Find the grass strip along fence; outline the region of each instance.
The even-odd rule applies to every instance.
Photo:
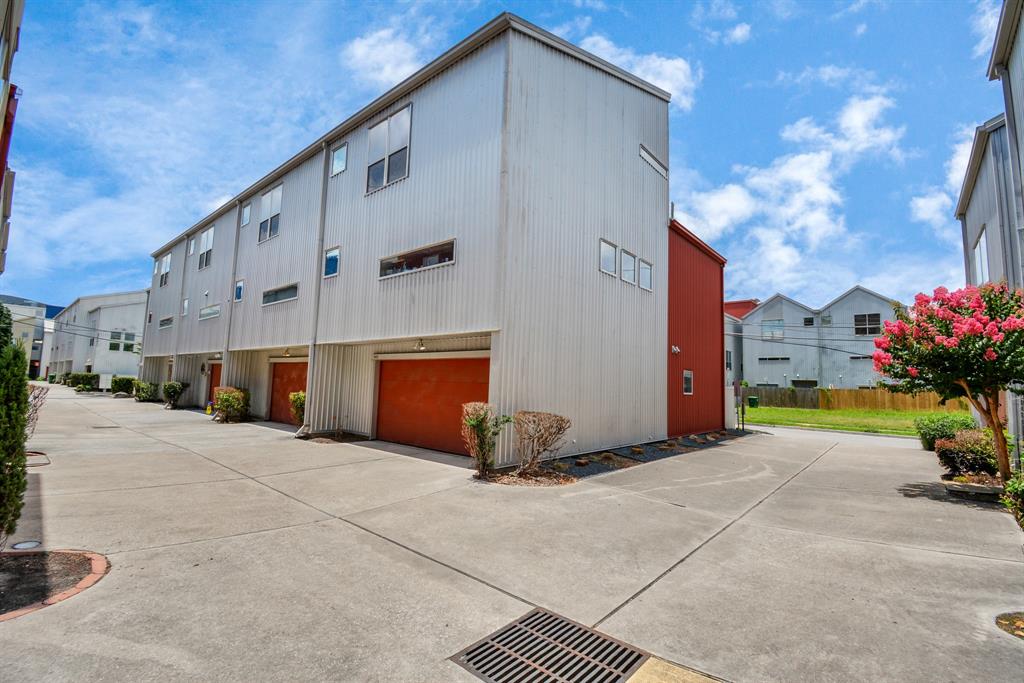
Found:
[[[744,387],[741,392],[745,403],[748,396],[757,396],[761,406],[829,410],[862,410],[885,411],[930,412],[967,412],[968,408],[966,402],[959,400],[948,401],[945,405],[939,405],[940,397],[932,392],[922,393],[915,396],[903,394],[894,394],[882,389],[846,389],[763,387]]]

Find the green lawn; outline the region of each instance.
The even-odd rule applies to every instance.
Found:
[[[748,408],[746,410],[746,419],[748,424],[806,427],[844,431],[852,431],[915,436],[913,422],[915,418],[933,413],[925,411],[866,410],[853,409],[825,410],[768,407]]]

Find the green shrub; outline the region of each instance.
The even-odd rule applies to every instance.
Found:
[[[922,446],[925,450],[935,450],[935,442],[940,439],[953,439],[959,431],[975,429],[977,425],[971,415],[966,413],[937,413],[916,418],[913,423],[920,438]]]
[[[304,424],[304,416],[306,399],[306,395],[305,391],[298,391],[289,393],[289,398],[292,416],[299,425]]]
[[[503,427],[513,421],[512,417],[505,415],[498,415],[493,405],[481,402],[474,402],[462,404],[462,427],[461,434],[467,449],[476,462],[479,479],[484,479],[493,465],[493,456],[496,448],[497,440]]]
[[[26,463],[25,448],[28,407],[27,359],[23,347],[8,343],[0,347],[0,551],[5,547],[8,539],[15,531],[21,513],[26,485]]]
[[[217,418],[224,422],[238,422],[246,419],[249,414],[249,392],[245,389],[224,386],[215,388],[215,409],[217,413]]]
[[[13,318],[11,312],[4,304],[0,304],[0,349],[13,343]]]
[[[951,475],[970,474],[996,474],[998,470],[994,441],[989,430],[970,429],[960,431],[951,439],[938,439],[935,443],[935,451],[940,463]]]
[[[148,382],[141,380],[134,380],[134,393],[136,401],[144,402],[157,400],[158,394],[158,384]]]
[[[56,381],[57,375],[54,373],[50,373],[47,378],[47,382],[50,384],[54,384]]]
[[[134,390],[135,378],[124,376],[114,376],[111,380],[111,392],[116,393],[121,393],[132,394]]]
[[[167,405],[171,408],[176,408],[177,403],[184,391],[188,388],[189,384],[175,381],[168,381],[163,384],[162,389],[162,393]]]
[[[68,385],[75,387],[76,389],[80,386],[84,387],[83,391],[86,390],[94,390],[98,389],[99,383],[99,375],[95,373],[86,373],[68,373],[66,381]]]
[[[66,372],[60,374],[57,379],[58,383],[64,385],[68,385],[68,377],[72,373]]]
[[[1018,471],[1004,486],[1004,493],[1002,497],[1002,501],[1004,505],[1014,516],[1021,527],[1024,528],[1024,473]]]

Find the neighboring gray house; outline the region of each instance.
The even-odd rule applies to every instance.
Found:
[[[731,386],[742,379],[743,359],[742,355],[743,343],[743,327],[740,319],[725,312],[724,316],[725,336],[725,380],[727,386]]]
[[[49,319],[57,307],[11,295],[0,295],[0,303],[8,308],[12,317],[14,341],[22,345],[29,360],[28,375],[32,380],[44,374],[48,357],[47,350],[49,341],[47,337]]]
[[[778,293],[761,303],[742,318],[742,378],[750,385],[806,388],[821,387],[851,388],[872,387],[882,378],[873,368],[874,337],[880,335],[884,320],[894,320],[894,300],[857,285],[819,309],[815,309]]]
[[[55,316],[51,350],[49,360],[50,374],[60,374],[68,372],[92,372],[101,375],[101,387],[106,388],[112,375],[137,377],[146,312],[146,290],[86,296],[80,297]]]
[[[306,389],[305,431],[338,430],[450,452],[462,451],[458,413],[466,400],[488,400],[506,415],[521,409],[557,412],[573,419],[563,455],[666,437],[668,404],[668,93],[510,14],[502,14],[156,251],[142,372],[150,382],[172,378],[191,383],[183,403],[201,405],[213,399],[214,386],[248,388],[254,415],[289,422],[288,393]],[[506,465],[513,456],[505,442],[497,461]]]
[[[968,284],[1005,281],[1013,288],[1024,288],[1024,216],[1022,174],[1024,150],[1024,47],[1021,40],[1020,27],[1024,6],[1024,0],[1009,0],[1003,3],[988,68],[988,79],[1001,81],[1004,98],[1004,113],[991,119],[977,128],[955,216],[961,221],[965,270]],[[1009,393],[1007,410],[1010,432],[1016,436],[1018,447],[1024,430],[1024,399]]]

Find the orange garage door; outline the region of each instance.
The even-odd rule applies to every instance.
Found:
[[[272,364],[272,379],[270,421],[295,424],[290,408],[289,394],[298,391],[304,391],[306,387],[307,362],[278,362]]]
[[[468,455],[461,437],[461,405],[466,402],[487,401],[490,358],[460,358],[454,359],[381,361],[379,371],[377,422],[377,439],[418,446],[435,450]]]

